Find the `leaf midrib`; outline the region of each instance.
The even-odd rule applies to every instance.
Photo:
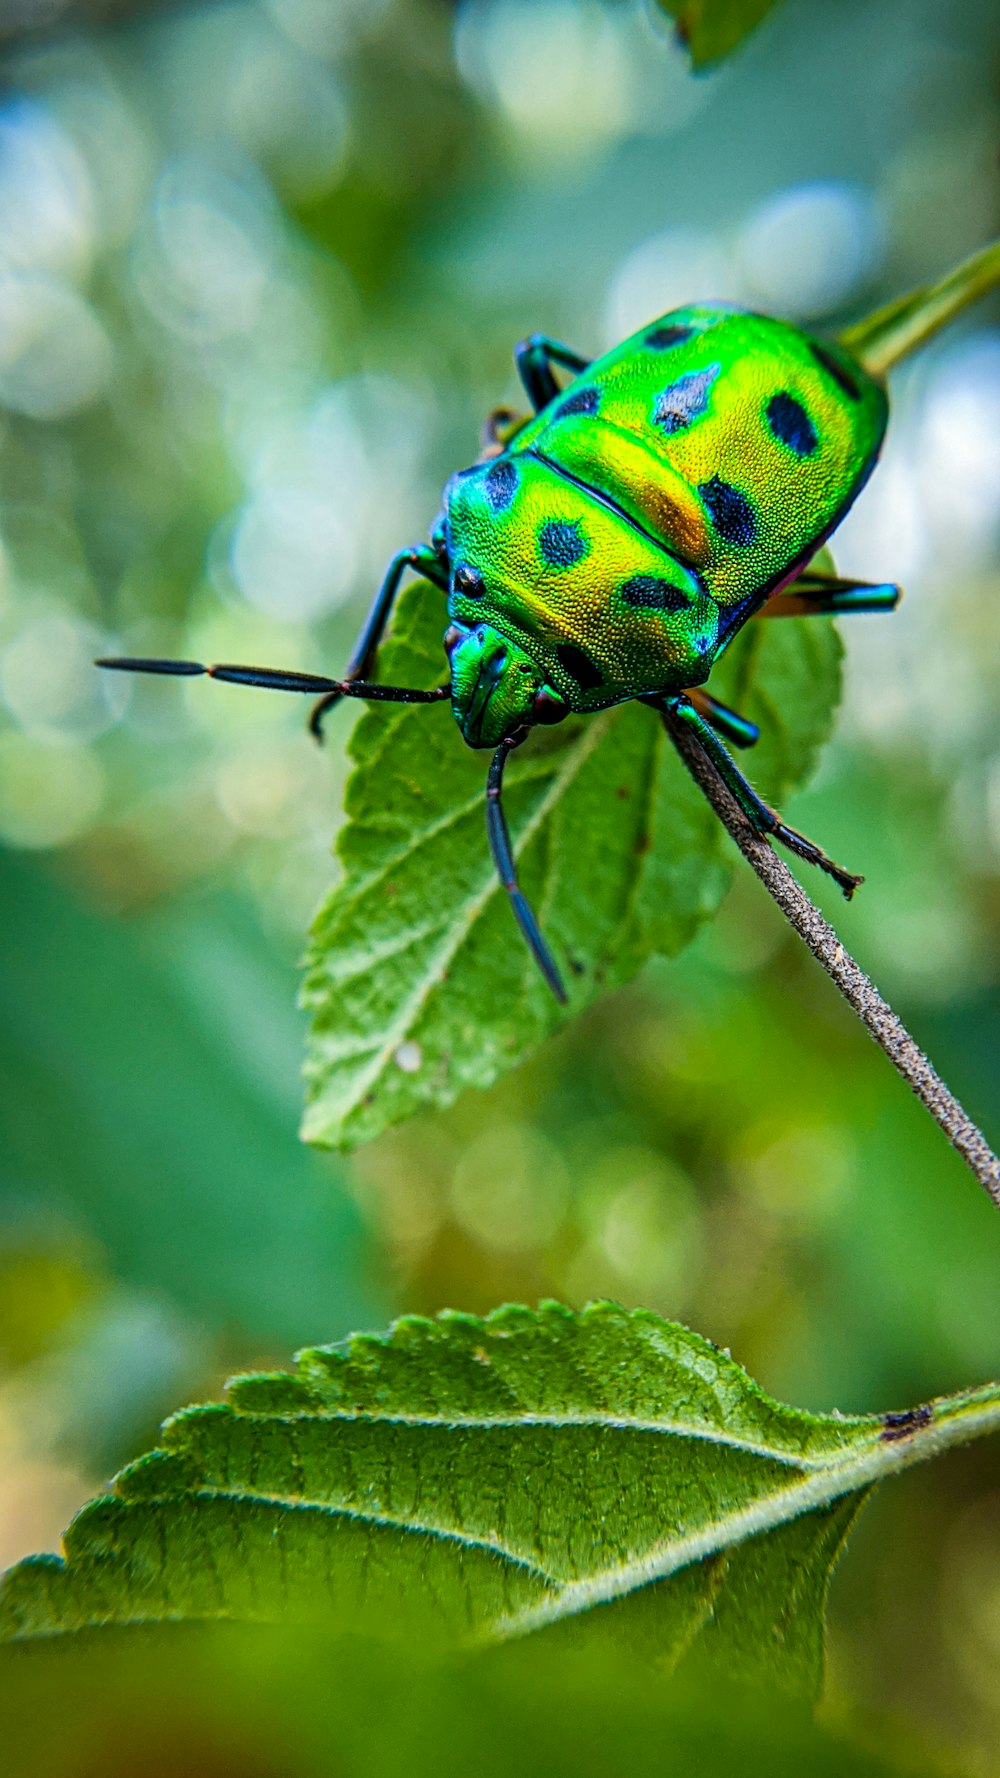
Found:
[[[581,1581],[562,1583],[556,1596],[514,1617],[491,1624],[488,1640],[511,1639],[629,1594],[639,1587],[662,1580],[697,1561],[779,1527],[806,1512],[818,1510],[845,1495],[861,1491],[947,1449],[1000,1429],[1000,1386],[991,1385],[968,1396],[939,1403],[944,1416],[900,1439],[884,1439],[866,1452],[812,1474],[789,1487],[773,1491],[750,1506],[713,1521],[711,1526],[659,1546],[659,1551]]]
[[[377,1514],[368,1509],[308,1499],[297,1494],[241,1488],[202,1486],[183,1492],[120,1497],[126,1506],[181,1504],[185,1501],[219,1499],[314,1513],[329,1518],[388,1528],[480,1548],[538,1576],[550,1589],[548,1598],[510,1617],[497,1619],[471,1638],[479,1643],[516,1638],[620,1598],[753,1538],[777,1529],[805,1513],[822,1509],[845,1495],[855,1493],[947,1449],[1000,1428],[1000,1386],[992,1385],[970,1395],[937,1403],[938,1417],[902,1438],[885,1439],[838,1460],[831,1459],[803,1476],[801,1463],[797,1479],[685,1535],[669,1537],[629,1562],[603,1568],[581,1580],[562,1580],[509,1547],[499,1538],[480,1538],[454,1527],[426,1525],[405,1515]]]
[[[730,1433],[726,1430],[678,1421],[643,1419],[626,1415],[546,1413],[533,1412],[487,1415],[411,1413],[325,1408],[297,1412],[260,1414],[238,1408],[234,1410],[239,1419],[269,1426],[314,1423],[364,1424],[462,1430],[519,1430],[525,1427],[549,1427],[557,1430],[591,1428],[648,1434],[709,1443],[798,1469],[823,1470],[840,1461],[838,1455],[809,1455]],[[869,1432],[874,1436],[880,1435],[882,1423],[877,1417],[845,1418],[839,1422],[846,1434]]]

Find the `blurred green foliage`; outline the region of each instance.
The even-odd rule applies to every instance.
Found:
[[[698,77],[645,0],[364,0],[234,0],[121,15],[115,28],[7,35],[0,131],[0,836],[14,855],[3,864],[0,991],[5,1091],[0,1186],[0,1516],[4,1561],[54,1545],[71,1510],[149,1439],[166,1408],[214,1392],[226,1367],[286,1362],[291,1342],[333,1339],[390,1311],[609,1294],[684,1319],[725,1345],[777,1396],[828,1412],[919,1400],[1000,1371],[996,1307],[1000,1230],[956,1160],[742,872],[718,920],[685,954],[592,1009],[501,1084],[380,1138],[347,1164],[297,1152],[295,967],[310,916],[331,885],[330,839],[341,813],[346,711],[319,756],[289,702],[208,685],[104,685],[88,663],[105,648],[335,668],[391,549],[426,530],[447,473],[475,455],[481,414],[515,393],[510,346],[534,327],[595,351],[677,301],[727,296],[837,330],[877,301],[938,273],[996,232],[997,16],[988,0],[954,8],[939,0],[789,0],[717,70]],[[868,880],[848,911],[831,894],[830,914],[962,1099],[996,1137],[1000,1022],[999,335],[987,306],[897,377],[885,460],[836,543],[840,569],[906,585],[901,614],[846,625],[845,706],[815,787],[791,800],[788,816]],[[995,1770],[1000,1718],[995,1457],[986,1446],[910,1477],[874,1507],[832,1595],[833,1708],[891,1710]],[[206,1705],[190,1743],[224,1747],[230,1719]],[[83,1701],[94,1727],[94,1769],[110,1770],[108,1718]],[[180,1687],[153,1713],[167,1735]]]
[[[946,1768],[906,1730],[872,1723],[861,1747],[849,1744],[840,1726],[815,1726],[793,1707],[777,1711],[749,1692],[718,1682],[664,1690],[661,1676],[605,1649],[585,1657],[515,1645],[498,1653],[442,1664],[413,1642],[392,1650],[359,1637],[306,1638],[229,1630],[147,1631],[138,1646],[107,1632],[89,1646],[33,1645],[0,1663],[0,1697],[7,1749],[20,1778],[123,1778],[139,1770],[153,1778],[329,1778],[394,1778],[401,1770],[420,1778],[465,1778],[471,1755],[482,1778],[518,1773],[533,1778],[602,1778],[618,1773],[654,1778],[729,1778],[735,1767],[755,1778],[870,1778],[939,1778]]]

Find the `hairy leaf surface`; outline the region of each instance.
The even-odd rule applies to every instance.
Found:
[[[510,1306],[483,1320],[460,1314],[400,1321],[384,1337],[368,1336],[301,1354],[296,1373],[238,1378],[225,1405],[192,1408],[166,1424],[162,1447],[121,1472],[110,1494],[85,1508],[67,1532],[65,1560],[42,1557],[13,1569],[0,1596],[0,1638],[16,1642],[104,1626],[174,1621],[311,1622],[476,1646],[535,1635],[559,1645],[608,1639],[653,1658],[666,1670],[715,1671],[812,1695],[820,1682],[823,1601],[831,1567],[864,1494],[884,1475],[1000,1425],[1000,1386],[901,1415],[849,1417],[811,1415],[775,1403],[727,1356],[700,1337],[652,1314],[599,1303],[578,1314],[549,1303],[536,1312]]]
[[[382,705],[369,708],[351,737],[355,768],[347,789],[348,821],[338,844],[344,874],[315,921],[303,994],[312,1017],[304,1136],[325,1146],[354,1147],[426,1104],[447,1105],[466,1087],[483,1087],[530,1052],[568,1014],[555,1003],[518,933],[487,848],[484,813],[486,757],[464,747],[448,708]],[[687,775],[654,712],[634,704],[534,733],[509,764],[504,797],[523,882],[563,972],[573,1011],[632,975],[652,952],[674,955],[718,907],[730,877],[728,844],[715,816]],[[808,774],[830,729],[840,687],[841,644],[829,620],[753,622],[737,639],[712,675],[712,690],[761,724],[763,736],[746,761],[755,786],[780,803]],[[441,594],[419,582],[403,600],[378,670],[385,682],[431,686],[444,678]]]

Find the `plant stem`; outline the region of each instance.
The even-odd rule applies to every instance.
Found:
[[[995,1204],[1000,1210],[1000,1160],[890,1007],[844,947],[838,936],[766,840],[754,831],[689,727],[664,713],[663,719],[682,761],[778,907],[826,971],[867,1030],[930,1113]]]
[[[888,369],[927,341],[966,307],[1000,285],[1000,240],[976,252],[936,284],[926,286],[890,303],[841,335],[841,343],[854,353],[872,376],[882,377]]]

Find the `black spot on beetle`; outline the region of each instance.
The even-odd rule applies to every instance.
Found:
[[[582,689],[596,688],[603,684],[603,674],[591,658],[577,644],[559,644],[554,651],[556,658],[563,667],[577,682]]]
[[[883,1429],[881,1437],[884,1442],[893,1442],[908,1436],[930,1424],[933,1419],[933,1410],[930,1405],[925,1404],[913,1409],[895,1413],[887,1413],[882,1416]]]
[[[790,449],[800,458],[811,455],[817,448],[818,438],[814,425],[802,404],[787,391],[781,391],[770,398],[765,411],[769,427],[775,438]]]
[[[579,522],[553,521],[542,524],[539,533],[539,547],[544,560],[550,567],[569,568],[579,562],[586,552],[588,546],[580,533]]]
[[[849,370],[821,345],[815,342],[810,342],[810,350],[814,358],[827,372],[844,392],[853,400],[859,400],[861,393],[859,386]]]
[[[600,391],[595,385],[588,385],[569,395],[558,405],[553,416],[556,420],[576,415],[592,416],[597,413],[600,403]]]
[[[668,436],[685,429],[706,410],[709,392],[719,372],[720,367],[717,363],[704,371],[687,373],[655,397],[653,420]]]
[[[621,596],[625,603],[635,609],[654,610],[674,614],[689,607],[689,599],[685,591],[668,581],[649,575],[636,575],[621,586]]]
[[[455,592],[465,597],[472,598],[482,597],[486,589],[483,577],[479,570],[468,564],[459,564],[454,571],[453,583]]]
[[[485,478],[485,491],[491,510],[495,513],[505,510],[510,506],[517,488],[519,479],[517,467],[510,458],[500,457],[491,466]]]
[[[698,491],[704,501],[717,534],[725,541],[739,545],[748,545],[754,543],[757,533],[757,523],[753,508],[745,496],[729,484],[714,476],[709,481],[699,485]]]
[[[692,337],[695,330],[690,326],[682,324],[665,324],[655,327],[645,335],[644,342],[647,347],[656,351],[665,350],[683,343]]]

